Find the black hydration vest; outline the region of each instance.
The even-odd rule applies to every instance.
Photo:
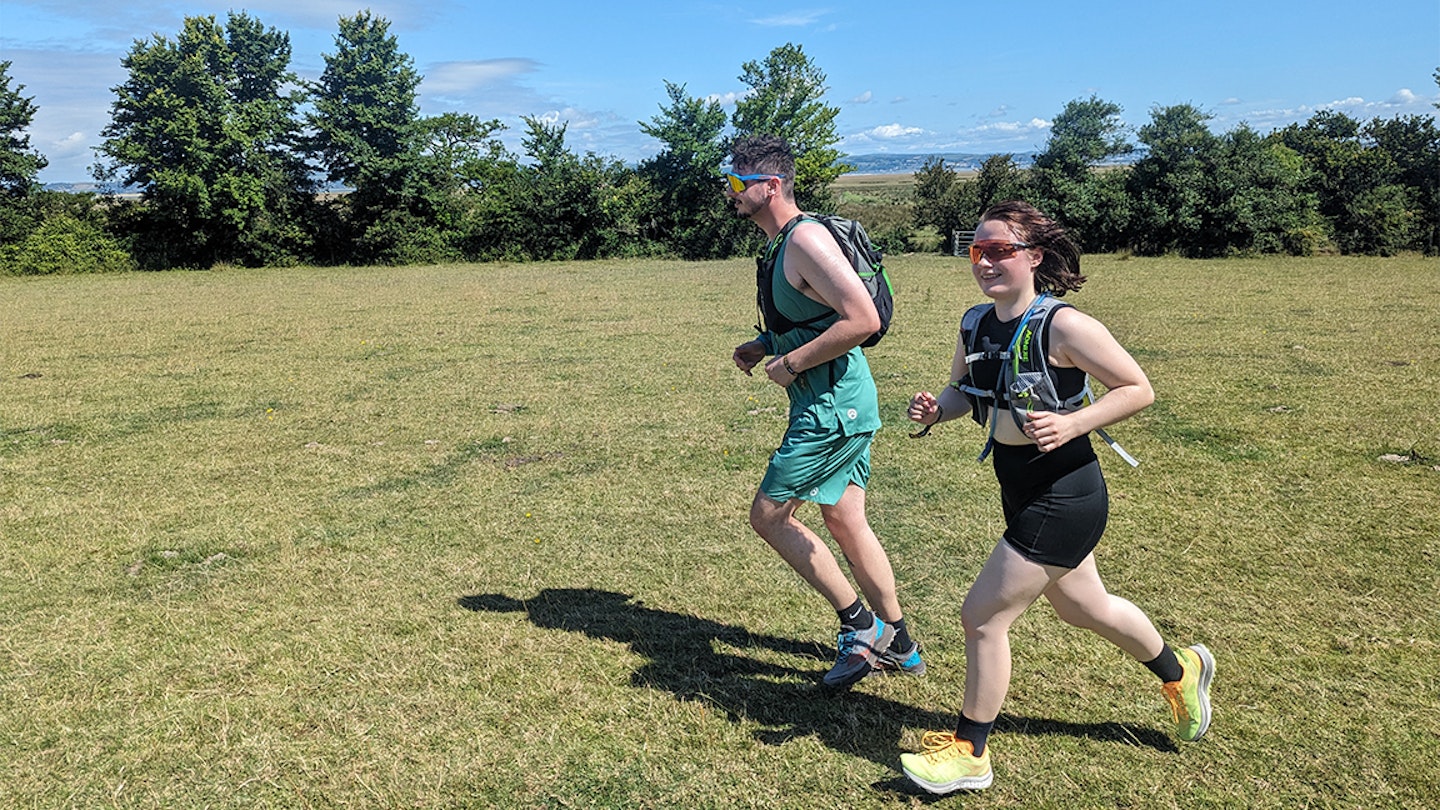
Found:
[[[969,309],[962,318],[961,333],[966,349],[965,364],[973,370],[951,386],[967,396],[972,408],[972,418],[981,425],[989,425],[990,433],[986,444],[977,460],[984,460],[993,448],[997,411],[1002,406],[1008,409],[1017,427],[1023,428],[1027,411],[1074,412],[1094,400],[1087,373],[1076,393],[1062,397],[1057,388],[1059,370],[1048,363],[1048,336],[1050,319],[1056,309],[1073,306],[1043,292],[1019,320],[1009,345],[1003,351],[992,345],[982,348],[979,344],[979,326],[982,318],[994,309],[994,303],[979,304]],[[992,388],[980,388],[974,384],[973,363],[999,360],[999,370]],[[1133,467],[1139,463],[1121,447],[1101,428],[1095,433]]]

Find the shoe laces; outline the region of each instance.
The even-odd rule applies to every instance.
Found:
[[[1189,713],[1182,692],[1182,681],[1173,681],[1162,684],[1162,693],[1171,707],[1173,719],[1177,724],[1183,721],[1188,721]]]
[[[845,659],[851,654],[858,641],[858,630],[846,629],[839,632],[837,636],[838,659]]]
[[[953,732],[925,732],[922,737],[921,744],[923,751],[923,756],[933,761],[943,761],[962,755],[973,756],[973,744],[968,740],[959,739]]]

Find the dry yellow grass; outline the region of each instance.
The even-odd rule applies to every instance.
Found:
[[[1000,526],[992,473],[972,461],[983,435],[959,423],[920,442],[906,438],[901,410],[913,390],[943,384],[959,315],[976,297],[968,268],[942,256],[901,256],[888,261],[897,289],[897,325],[872,355],[887,425],[876,442],[871,518],[893,555],[905,605],[931,666],[925,679],[872,679],[839,700],[815,688],[829,656],[833,616],[745,526],[745,508],[783,426],[780,392],[733,369],[729,353],[753,321],[753,262],[623,262],[373,269],[307,269],[0,280],[0,739],[6,764],[0,807],[905,807],[923,804],[900,777],[897,757],[957,710],[964,668],[957,606]],[[997,807],[1421,807],[1437,803],[1440,739],[1434,731],[1439,550],[1440,418],[1427,406],[1440,370],[1440,282],[1431,259],[1193,261],[1086,258],[1090,284],[1074,301],[1106,322],[1151,373],[1160,401],[1114,433],[1143,463],[1134,471],[1106,459],[1115,509],[1100,561],[1111,587],[1144,607],[1175,642],[1204,641],[1219,656],[1215,727],[1201,745],[1176,747],[1152,676],[1039,605],[1015,627],[1015,685],[995,738],[996,786],[960,803]]]

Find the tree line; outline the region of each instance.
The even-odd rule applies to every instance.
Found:
[[[1086,251],[1129,250],[1141,255],[1175,254],[1200,258],[1232,255],[1337,253],[1387,255],[1403,251],[1440,252],[1440,132],[1433,116],[1411,115],[1362,123],[1340,112],[1321,110],[1305,121],[1263,135],[1244,124],[1224,134],[1213,134],[1206,124],[1211,117],[1191,104],[1153,108],[1150,121],[1137,129],[1138,147],[1127,140],[1118,105],[1093,97],[1070,102],[1054,120],[1047,146],[1024,171],[1009,154],[990,157],[972,179],[964,177],[934,159],[916,173],[916,223],[935,227],[952,240],[995,201],[1022,197],[1055,214],[1079,236]]]
[[[759,235],[729,211],[717,174],[734,139],[761,132],[786,137],[797,149],[797,200],[808,210],[833,210],[832,182],[851,169],[837,150],[836,107],[823,103],[826,76],[797,45],[787,44],[740,68],[747,91],[730,112],[670,81],[658,114],[638,127],[662,145],[656,155],[634,166],[566,146],[566,124],[526,115],[519,154],[502,144],[503,123],[462,113],[421,116],[416,94],[422,78],[384,20],[367,11],[342,19],[318,81],[302,81],[292,70],[289,36],[244,13],[186,18],[179,33],[137,41],[121,62],[128,76],[117,88],[92,172],[95,179],[138,195],[45,192],[35,180],[48,161],[30,148],[26,131],[37,109],[0,61],[0,272],[29,274],[139,269],[551,260],[651,256],[709,260],[757,251]],[[1024,171],[1007,155],[992,157],[972,179],[933,161],[916,175],[914,227],[947,233],[970,226],[990,201],[1022,195],[1053,211],[1080,234],[1088,249],[1207,255],[1274,252],[1438,250],[1440,142],[1432,116],[1361,123],[1333,112],[1264,136],[1244,127],[1219,137],[1208,132],[1205,114],[1187,105],[1162,109],[1137,133],[1145,153],[1127,166],[1097,169],[1131,153],[1115,104],[1093,98],[1070,103],[1056,120],[1046,150]],[[913,229],[905,226],[877,235],[890,252],[912,248]]]

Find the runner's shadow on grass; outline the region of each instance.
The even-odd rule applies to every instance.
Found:
[[[701,702],[725,714],[731,722],[752,722],[764,727],[754,732],[755,739],[771,746],[811,735],[833,750],[861,757],[899,771],[900,740],[905,728],[941,730],[953,727],[954,712],[927,711],[865,692],[863,686],[843,693],[825,688],[820,681],[835,656],[831,646],[751,632],[741,627],[650,607],[626,594],[592,589],[547,589],[526,601],[496,593],[460,597],[458,605],[473,612],[522,613],[537,627],[581,633],[589,637],[623,643],[647,661],[630,677],[633,687],[665,690],[681,700]],[[1164,735],[1149,729],[1117,723],[1077,724],[1003,714],[996,728],[1009,733],[1056,734],[1111,741],[1169,751],[1176,750]],[[913,795],[917,789],[902,777],[874,785],[877,789]],[[799,659],[795,665],[774,660],[780,658]]]

